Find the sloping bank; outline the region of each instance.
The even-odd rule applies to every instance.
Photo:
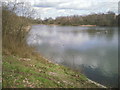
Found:
[[[33,88],[106,88],[106,87],[92,81],[88,79],[87,78],[87,77],[80,73],[70,69],[70,68],[59,65],[51,62],[42,56],[41,57],[38,53],[34,53],[32,50],[28,52],[27,51],[31,48],[27,47],[29,48],[24,48],[24,50],[20,49],[20,50],[18,49],[22,54],[12,53],[8,50],[4,50],[3,55],[3,88],[7,88],[5,87],[12,88],[24,88],[28,87]],[[26,52],[30,54],[28,54],[23,55],[24,52],[25,54]],[[31,27],[27,28],[28,29]],[[20,48],[19,46],[18,48]]]

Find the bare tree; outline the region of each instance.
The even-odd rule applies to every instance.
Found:
[[[32,21],[32,16],[34,16],[35,12],[35,10],[30,7],[32,6],[28,3],[21,2],[17,2],[17,0],[14,1],[16,2],[6,2],[8,3],[3,2],[3,10],[2,8],[3,16],[2,14],[3,18],[3,36],[5,36],[9,34],[16,38],[17,40],[19,37],[20,41],[23,40],[24,37],[26,32],[24,31],[24,27],[30,24],[31,19]]]

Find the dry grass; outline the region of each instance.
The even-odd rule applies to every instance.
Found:
[[[3,37],[3,44],[2,42],[3,49],[3,53],[6,54],[18,55],[22,57],[30,57],[32,53],[29,53],[32,52],[33,49],[30,47],[28,47],[26,43],[25,42],[25,41],[20,42],[19,39],[17,41],[16,38],[13,37],[8,35],[8,37],[7,35],[4,39]]]

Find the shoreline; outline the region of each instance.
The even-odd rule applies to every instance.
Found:
[[[54,24],[31,24],[34,25],[43,25],[56,26],[75,26],[88,27],[96,27],[98,25],[66,25]]]
[[[78,25],[84,27],[85,26],[90,27],[94,27],[98,25]]]
[[[92,80],[86,77],[88,81],[89,82],[94,84],[98,86],[104,88],[108,88],[106,86]],[[60,65],[61,64],[58,64],[54,62],[53,62],[49,59],[45,58],[47,57],[42,56],[41,57],[50,63],[52,63],[56,65]],[[63,65],[62,65],[62,66],[67,67]],[[82,74],[85,76],[87,75]],[[74,68],[73,71],[75,71]],[[69,66],[69,68],[70,68],[70,67]],[[80,71],[80,73],[81,73],[81,72]]]
[[[6,72],[3,72],[3,88],[8,87],[24,88],[28,87],[33,88],[108,88],[95,82],[87,78],[87,76],[78,71],[75,70],[75,69],[59,64],[55,63],[52,59],[44,57],[43,55],[37,52],[35,52],[35,49],[26,44],[21,46],[17,47],[16,46],[18,42],[15,41],[14,44],[15,49],[4,48],[3,55],[3,66],[5,71],[6,69]],[[29,26],[24,27],[26,33],[28,33],[31,29],[32,25],[27,25]],[[14,78],[11,78],[11,76],[14,76]]]
[[[94,84],[98,86],[98,87],[107,88],[107,87],[92,80],[88,78],[87,77],[87,81]],[[60,65],[56,63],[51,61],[52,60],[45,58],[47,57],[42,56],[38,53],[40,56],[41,57],[48,62],[56,65],[60,66]],[[25,32],[29,32],[32,26],[33,25],[30,25],[26,26],[25,30],[27,31]],[[65,67],[67,66],[61,65]],[[85,74],[84,76],[86,76]],[[73,71],[74,71],[74,70],[73,69]]]

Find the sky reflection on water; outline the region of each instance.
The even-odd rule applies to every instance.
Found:
[[[113,27],[90,27],[70,26],[56,26],[38,25],[34,25],[29,33],[27,40],[27,43],[30,45],[34,46],[36,49],[36,51],[40,52],[42,55],[48,58],[51,58],[52,61],[71,67],[80,71],[82,70],[85,75],[89,78],[95,81],[108,86],[112,86],[117,87],[118,71],[118,33],[117,28]]]

